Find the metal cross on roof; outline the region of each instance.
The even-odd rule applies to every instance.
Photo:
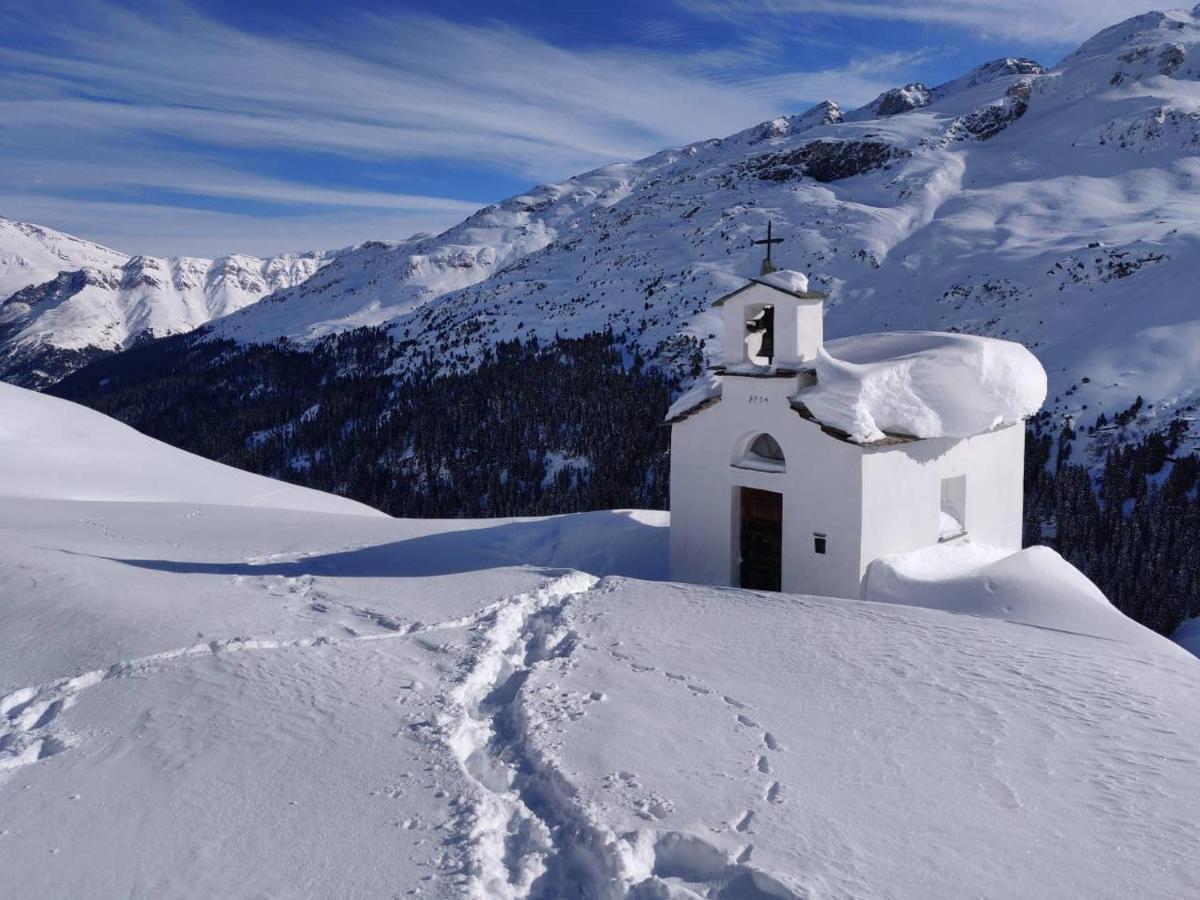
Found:
[[[767,235],[766,239],[751,241],[752,246],[757,245],[766,245],[766,255],[762,263],[760,275],[766,275],[776,271],[772,261],[772,246],[783,242],[783,239],[777,239],[772,237],[772,222],[768,221],[767,231]]]

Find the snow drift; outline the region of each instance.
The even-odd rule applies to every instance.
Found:
[[[1119,640],[1167,644],[1161,638],[1121,614],[1085,575],[1049,547],[1037,546],[1014,552],[961,540],[879,558],[868,569],[864,600],[918,606]]]
[[[1047,380],[1045,371],[1031,352],[1018,343],[970,335],[934,332],[901,332],[855,336],[828,342],[817,359],[817,384],[800,392],[798,397],[820,422],[847,432],[855,442],[879,441],[888,432],[923,438],[942,437],[963,438],[1024,419],[1038,410],[1046,398]]]
[[[1183,897],[1196,882],[1194,788],[1200,756],[1200,666],[1160,638],[1116,644],[1072,631],[894,605],[581,575],[561,568],[610,554],[616,571],[637,572],[645,555],[666,559],[661,514],[594,513],[512,524],[310,514],[264,508],[0,499],[0,865],[6,897],[214,896],[629,897]],[[1060,581],[1038,585],[1045,603],[1054,605]]]
[[[379,512],[355,501],[259,476],[198,457],[153,439],[86,407],[0,382],[0,496],[71,500],[194,503],[240,506],[258,506],[305,511],[380,516]]]

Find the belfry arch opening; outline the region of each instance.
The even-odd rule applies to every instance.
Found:
[[[771,365],[776,354],[775,347],[775,310],[772,304],[756,304],[745,307],[745,359],[751,363],[758,365]]]

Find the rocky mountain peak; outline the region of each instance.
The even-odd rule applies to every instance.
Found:
[[[1090,79],[1097,89],[1142,81],[1159,76],[1196,80],[1200,73],[1200,6],[1192,10],[1154,11],[1135,16],[1103,30],[1066,57],[1055,70],[1065,75]]]
[[[1037,76],[1045,74],[1047,70],[1040,64],[1034,60],[1022,57],[1006,57],[987,62],[976,67],[960,77],[932,89],[936,99],[984,85],[1009,76]]]
[[[820,126],[837,124],[843,121],[844,117],[840,107],[834,100],[825,100],[796,115],[779,116],[744,132],[734,138],[744,136],[747,142],[751,144],[786,136]]]
[[[886,91],[865,108],[874,116],[887,117],[896,115],[926,106],[932,101],[933,94],[922,82],[915,82]]]

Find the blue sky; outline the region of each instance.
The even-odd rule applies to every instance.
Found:
[[[256,0],[83,0],[0,1],[0,214],[65,230],[129,252],[204,255],[330,247],[438,230],[464,218],[473,208],[592,167],[731,132],[829,98],[848,108],[867,102],[887,87],[916,80],[939,84],[992,57],[1024,54],[1050,65],[1097,29],[1148,8],[1137,0],[611,0],[606,3],[454,0],[427,2]]]

